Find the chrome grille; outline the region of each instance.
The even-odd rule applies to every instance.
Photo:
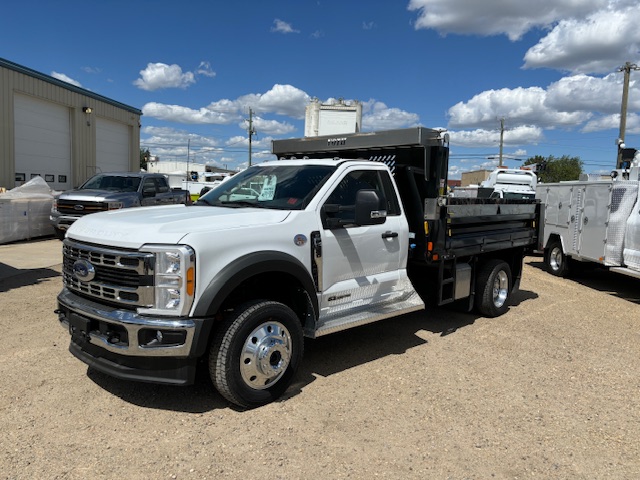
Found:
[[[81,201],[58,199],[57,204],[57,209],[61,214],[80,215],[84,215],[108,210],[108,203],[102,202]]]
[[[66,239],[63,245],[63,280],[67,288],[79,294],[131,307],[151,307],[154,301],[153,278],[154,255],[150,253],[141,253],[137,251],[107,249],[97,246],[79,243]],[[79,259],[90,263],[95,272],[93,279],[86,281],[79,279],[74,272],[74,265]]]

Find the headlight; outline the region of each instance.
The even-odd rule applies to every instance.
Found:
[[[119,202],[113,201],[112,202],[108,202],[108,210],[113,210],[122,209],[123,207],[123,202]]]
[[[155,296],[153,308],[141,308],[137,311],[141,314],[183,316],[187,315],[193,303],[195,288],[195,252],[189,246],[161,245],[146,245],[140,250],[144,252],[151,252],[155,255],[154,276],[154,290]]]

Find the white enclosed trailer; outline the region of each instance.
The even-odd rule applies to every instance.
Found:
[[[610,180],[571,181],[538,185],[536,195],[542,204],[539,240],[539,249],[544,251],[544,262],[549,272],[558,276],[566,276],[572,268],[584,264],[598,264],[613,271],[640,279],[640,203],[638,199],[640,168],[636,165],[629,171],[615,171]]]

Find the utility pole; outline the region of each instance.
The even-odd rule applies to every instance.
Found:
[[[500,136],[499,157],[499,163],[498,167],[502,167],[503,165],[503,150],[504,130],[504,118],[500,118]]]
[[[627,62],[617,70],[624,72],[624,77],[622,99],[619,136],[617,140],[618,152],[616,166],[617,169],[622,168],[622,151],[625,147],[624,143],[625,139],[626,121],[627,112],[628,94],[630,75],[631,70],[640,70],[638,65]]]
[[[249,120],[248,118],[249,125],[248,129],[249,141],[249,154],[248,165],[251,166],[252,164],[252,136],[256,133],[253,127],[253,121],[252,119],[253,113],[251,108],[249,108]]]

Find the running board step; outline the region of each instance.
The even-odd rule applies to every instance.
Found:
[[[388,302],[381,304],[369,305],[365,305],[355,311],[349,309],[352,313],[348,315],[343,315],[339,312],[334,313],[329,317],[319,320],[323,323],[313,332],[309,332],[311,337],[318,337],[358,326],[367,324],[388,318],[424,309],[424,304],[418,294],[414,293],[404,300]]]

